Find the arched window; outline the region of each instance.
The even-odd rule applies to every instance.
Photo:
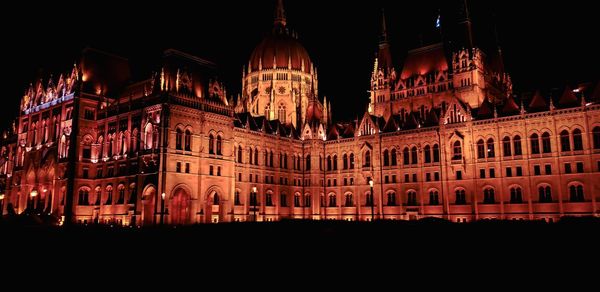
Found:
[[[242,146],[238,146],[237,157],[238,155],[238,163],[243,163],[243,153]]]
[[[185,133],[185,140],[184,138],[185,150],[187,151],[191,151],[191,144],[192,134],[190,130],[186,130]]]
[[[98,185],[95,189],[96,197],[95,205],[99,206],[101,203],[101,197],[102,193],[101,190],[101,186]]]
[[[384,166],[389,166],[389,152],[386,148],[386,150],[384,150],[383,155],[383,160],[384,160],[383,162]]]
[[[570,191],[570,201],[573,202],[584,202],[584,197],[583,186],[581,185],[571,185],[569,189]]]
[[[570,146],[570,142],[569,133],[567,130],[563,130],[560,134],[561,150],[563,152],[569,151],[571,150]]]
[[[250,146],[248,150],[249,152],[249,164],[252,164],[253,162],[253,150]]]
[[[573,130],[573,145],[574,151],[582,151],[583,149],[582,133],[580,129],[577,129]]]
[[[274,167],[274,154],[272,150],[271,150],[269,154],[269,165],[270,167]]]
[[[107,186],[106,190],[107,192],[107,200],[105,201],[105,205],[111,205],[113,200],[113,190],[112,186]]]
[[[546,203],[552,202],[552,191],[550,186],[540,186],[538,190],[539,192],[539,202]]]
[[[344,206],[347,207],[352,207],[354,206],[353,199],[353,195],[350,193],[345,195],[345,201]]]
[[[486,204],[494,204],[495,202],[495,193],[494,189],[490,188],[488,188],[484,190],[484,199],[483,203]]]
[[[502,142],[503,148],[503,152],[505,157],[507,157],[512,156],[511,146],[511,142],[509,137],[505,137]]]
[[[395,206],[397,205],[396,200],[396,193],[394,192],[390,192],[388,193],[387,194],[387,205],[390,206]]]
[[[144,131],[144,135],[145,149],[153,149],[153,127],[151,123],[148,123],[145,128]]]
[[[494,140],[491,138],[490,137],[487,141],[487,157],[489,158],[493,158],[495,157],[495,153]]]
[[[182,130],[178,128],[176,131],[176,150],[183,150],[183,132]]]
[[[453,145],[453,160],[461,160],[462,158],[462,152],[461,145],[460,141],[455,141],[455,143]]]
[[[336,195],[334,194],[330,194],[329,197],[329,202],[328,206],[331,207],[336,207],[337,205],[336,199]]]
[[[411,161],[413,165],[414,165],[418,164],[418,158],[417,147],[415,146],[413,146],[411,150]]]
[[[114,138],[114,134],[110,135],[109,134],[108,145],[108,156],[109,158],[113,157]]]
[[[284,105],[280,105],[278,111],[278,118],[281,123],[284,124],[286,123],[286,110]]]
[[[295,194],[294,197],[294,207],[301,207],[301,198],[300,194]]]
[[[439,163],[440,161],[440,157],[439,148],[438,144],[434,144],[433,147],[433,162],[435,163]]]
[[[213,134],[210,134],[209,137],[208,148],[209,146],[209,154],[215,154],[215,148],[214,142],[215,139]]]
[[[365,152],[364,159],[364,165],[362,166],[366,167],[370,167],[371,165],[371,154],[370,150],[368,150]]]
[[[485,157],[485,147],[484,142],[481,138],[477,143],[477,158],[480,159],[484,159]]]
[[[89,189],[85,188],[81,188],[79,191],[78,196],[78,205],[85,206],[89,205]]]
[[[397,154],[396,149],[392,149],[391,154],[391,164],[392,166],[396,166],[397,164]]]
[[[370,192],[366,194],[365,198],[365,202],[366,206],[373,206],[373,196],[371,192]]]
[[[217,155],[222,155],[222,138],[219,134],[216,139],[217,140],[216,143],[216,149]]]
[[[257,165],[258,165],[258,159],[259,157],[258,152],[258,148],[255,148],[254,151],[254,164]]]
[[[334,155],[333,158],[333,169],[335,172],[338,168],[337,163],[337,155]]]
[[[403,164],[405,165],[409,165],[410,163],[410,152],[408,147],[405,147],[403,151]]]
[[[519,187],[514,187],[510,189],[510,203],[514,204],[518,204],[522,203],[522,189]]]
[[[439,195],[438,191],[435,191],[433,190],[429,192],[429,205],[439,205]]]
[[[118,188],[118,196],[116,202],[116,204],[124,204],[125,198],[125,189],[124,185],[119,185]]]
[[[597,127],[593,128],[593,144],[594,149],[600,149],[600,127]]]
[[[355,162],[354,155],[353,153],[350,154],[349,163],[349,167],[350,169],[354,169],[354,164],[355,166],[354,160]]]
[[[306,157],[306,161],[305,168],[307,170],[311,170],[311,155],[307,155]]]
[[[456,199],[455,197],[455,204],[457,205],[461,205],[466,204],[466,195],[465,190],[461,189],[457,190],[455,192]]]
[[[312,203],[311,199],[311,195],[310,194],[306,194],[304,197],[304,201],[305,207],[311,207]]]
[[[234,196],[234,205],[237,206],[241,206],[242,204],[241,205],[240,191],[238,190],[236,190]]]
[[[343,168],[344,170],[348,169],[348,156],[347,154],[343,154]]]
[[[417,193],[414,191],[409,191],[407,194],[407,206],[413,206],[417,205]]]
[[[539,136],[535,133],[530,136],[531,152],[531,154],[540,154]]]
[[[518,135],[513,138],[513,142],[514,154],[516,156],[521,156],[522,154],[522,150],[521,137]]]
[[[430,150],[431,152],[431,147],[428,145],[424,147],[424,163],[431,163],[431,155]]]
[[[327,156],[327,171],[331,171],[332,169],[332,163],[331,156]]]
[[[287,153],[286,153],[282,156],[284,157],[283,160],[283,168],[286,169],[288,168],[288,162]]]
[[[551,147],[550,134],[547,132],[546,132],[542,134],[542,147],[543,153],[551,153]],[[568,140],[568,137],[567,138]]]

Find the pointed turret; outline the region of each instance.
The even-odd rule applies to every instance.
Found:
[[[284,8],[283,4],[283,0],[277,0],[277,6],[276,4],[274,23],[274,27],[277,31],[277,29],[282,30],[286,28],[287,22]]]
[[[463,43],[459,44],[468,49],[473,49],[474,45],[472,30],[472,23],[469,12],[467,0],[462,0],[461,3],[459,21],[460,28],[462,31],[463,36],[462,42]]]
[[[382,9],[381,29],[381,33],[379,43],[377,58],[378,66],[377,64],[377,69],[381,69],[386,74],[388,74],[393,65],[392,62],[390,47],[388,40],[387,27],[385,15],[385,11]]]

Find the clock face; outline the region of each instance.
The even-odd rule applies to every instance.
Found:
[[[278,88],[279,95],[280,94],[285,94],[286,92],[286,88],[282,86]]]

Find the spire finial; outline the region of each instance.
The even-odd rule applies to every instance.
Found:
[[[274,23],[275,27],[285,28],[287,23],[286,18],[285,12],[283,4],[283,0],[277,0],[277,3],[275,11],[275,16]]]
[[[381,37],[380,42],[384,43],[388,41],[387,29],[385,13],[385,11],[382,7],[381,13],[382,13],[381,33]]]

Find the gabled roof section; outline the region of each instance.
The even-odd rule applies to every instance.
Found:
[[[502,114],[503,116],[507,116],[517,114],[521,113],[520,112],[520,108],[517,104],[512,96],[507,98],[504,105],[502,109]]]
[[[570,107],[579,105],[578,104],[578,100],[575,94],[571,88],[571,87],[567,85],[564,90],[563,93],[558,102],[558,105],[562,108]]]
[[[541,91],[537,90],[532,98],[530,103],[529,106],[529,110],[530,112],[539,111],[544,111],[548,109],[548,106],[546,100],[542,95]]]

